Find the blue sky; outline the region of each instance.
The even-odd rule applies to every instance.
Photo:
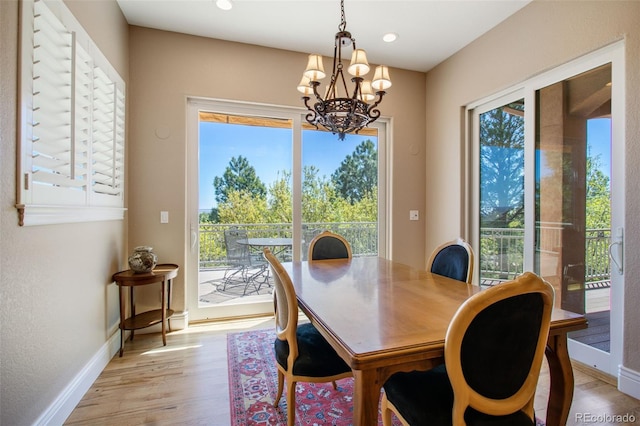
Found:
[[[232,157],[244,156],[255,169],[258,176],[267,186],[277,179],[277,173],[284,170],[290,171],[292,159],[292,143],[291,130],[285,129],[203,122],[200,125],[199,210],[208,210],[216,205],[213,184],[214,177],[222,175]],[[347,135],[344,141],[340,141],[337,136],[326,131],[303,131],[303,165],[313,164],[320,169],[320,176],[324,175],[328,178],[337,169],[344,158],[353,152],[356,146],[366,139],[374,139],[369,136]],[[611,140],[610,136],[610,119],[593,119],[587,121],[588,142],[591,156],[600,155],[600,163],[605,174],[610,177]]]
[[[587,120],[587,138],[588,148],[592,157],[599,155],[600,159],[601,170],[608,176],[610,176],[611,158],[611,120],[608,118],[600,118],[596,119]]]
[[[214,178],[223,174],[232,157],[244,156],[255,169],[257,174],[267,187],[277,179],[277,173],[285,170],[290,171],[292,167],[292,132],[288,129],[271,128],[219,123],[201,122],[200,126],[199,177],[199,210],[209,210],[216,204],[213,183]],[[337,135],[327,132],[311,130],[303,132],[303,165],[315,165],[320,171],[320,176],[324,175],[328,178],[337,169],[344,158],[353,152],[356,146],[366,139],[376,140],[370,136],[346,135],[345,141],[339,141]]]

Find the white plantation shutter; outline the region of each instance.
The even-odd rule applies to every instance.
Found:
[[[19,162],[21,177],[18,207],[21,225],[56,223],[96,220],[123,219],[124,211],[125,93],[124,82],[100,52],[61,0],[24,0],[22,13],[21,108],[21,149]]]

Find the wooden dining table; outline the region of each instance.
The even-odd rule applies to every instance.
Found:
[[[353,424],[363,426],[377,424],[381,387],[392,374],[400,371],[427,370],[444,362],[444,342],[448,325],[456,311],[465,300],[482,290],[478,287],[379,257],[358,257],[351,259],[340,259],[309,262],[289,262],[282,264],[290,275],[296,291],[299,307],[338,353],[352,367],[354,378],[354,401]],[[572,368],[567,349],[567,332],[586,328],[585,316],[554,308],[546,352],[550,373],[550,391],[547,409],[546,426],[566,425],[573,394],[574,381]]]

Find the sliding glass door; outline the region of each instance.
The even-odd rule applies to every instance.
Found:
[[[623,272],[623,201],[624,139],[619,129],[623,91],[615,87],[623,80],[615,73],[621,69],[621,56],[619,47],[607,49],[527,82],[520,89],[472,107],[475,180],[474,221],[470,224],[479,256],[479,284],[483,286],[497,285],[527,270],[535,271],[555,287],[556,307],[587,315],[590,328],[570,334],[569,348],[572,357],[614,376],[621,357],[621,339]]]
[[[319,231],[330,230],[340,233],[351,243],[354,256],[386,254],[386,224],[384,220],[386,177],[385,169],[386,125],[382,121],[372,128],[364,129],[360,135],[349,135],[341,142],[336,135],[306,125],[299,110],[219,101],[193,100],[188,108],[189,132],[189,199],[191,243],[187,279],[190,321],[267,314],[273,312],[270,278],[261,255],[262,248],[268,246],[284,261],[305,260],[309,242]]]

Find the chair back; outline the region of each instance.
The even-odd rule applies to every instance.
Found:
[[[287,341],[289,348],[288,360],[287,366],[293,366],[298,356],[298,349],[296,336],[296,332],[298,324],[298,304],[294,287],[289,275],[280,262],[267,247],[263,251],[264,256],[271,269],[274,285],[274,308],[276,332],[276,338],[282,341]]]
[[[430,272],[468,283],[472,283],[474,263],[474,252],[470,245],[462,239],[458,239],[444,243],[437,247],[432,253],[427,263],[427,268]]]
[[[309,251],[308,260],[343,259],[350,259],[352,255],[351,247],[347,240],[341,235],[326,230],[314,237],[309,246]]]
[[[247,235],[247,231],[243,229],[232,228],[224,231],[224,237],[228,263],[235,266],[247,266],[251,264],[249,248],[247,243],[248,239]]]
[[[463,420],[468,406],[487,415],[499,416],[522,411],[534,420],[533,406],[538,378],[547,342],[554,299],[554,289],[550,284],[531,272],[527,272],[513,280],[484,290],[468,299],[457,311],[448,328],[445,341],[445,364],[454,394],[453,424],[465,424]]]
[[[303,241],[302,242],[302,260],[308,260],[309,248],[311,242],[316,236],[322,232],[321,229],[315,228],[310,228],[309,229],[307,225],[303,225],[302,234]]]

